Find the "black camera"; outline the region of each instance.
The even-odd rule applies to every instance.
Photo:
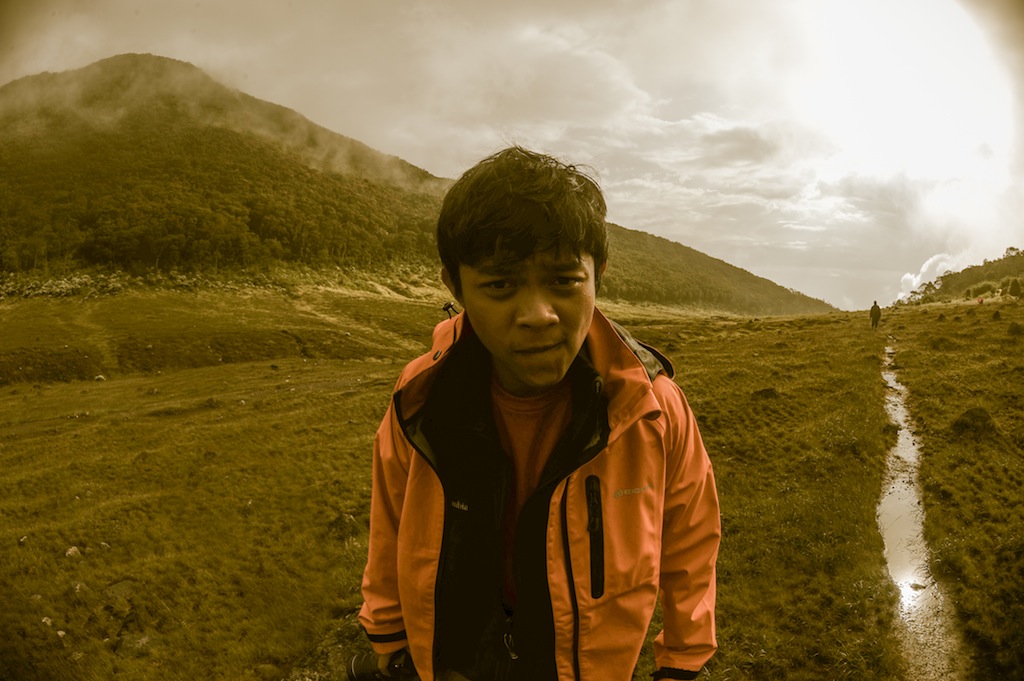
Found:
[[[383,674],[378,667],[378,655],[372,653],[354,656],[347,665],[347,675],[348,681],[420,681],[407,648],[403,649],[392,654],[387,664],[387,675]]]

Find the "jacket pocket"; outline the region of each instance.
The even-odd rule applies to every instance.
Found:
[[[603,518],[601,498],[601,484],[599,476],[591,475],[586,478],[585,484],[588,514],[588,531],[590,543],[591,596],[596,599],[604,595],[605,570],[604,565],[604,541]]]

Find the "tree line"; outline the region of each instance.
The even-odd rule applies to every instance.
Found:
[[[1008,247],[1001,258],[993,260],[985,260],[982,264],[968,267],[960,271],[944,273],[934,280],[924,284],[910,295],[908,302],[915,303],[946,302],[958,300],[979,298],[996,293],[1021,298],[1024,294],[1024,251],[1014,247]]]

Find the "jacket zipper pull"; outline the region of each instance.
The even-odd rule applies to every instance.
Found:
[[[515,644],[512,632],[512,618],[509,616],[506,620],[506,632],[503,637],[503,641],[507,651],[511,660],[517,660],[519,656],[515,649]]]
[[[513,637],[511,633],[506,633],[504,636],[504,643],[509,655],[512,660],[518,660],[518,655],[515,650],[515,646]]]

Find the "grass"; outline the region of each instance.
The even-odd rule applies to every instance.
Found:
[[[315,624],[358,605],[358,563],[366,557],[360,522],[368,510],[369,479],[359,464],[370,442],[366,434],[387,395],[393,371],[385,364],[370,370],[290,359],[272,368],[254,365],[184,371],[157,378],[132,378],[81,387],[71,397],[52,387],[15,389],[3,401],[5,418],[23,423],[5,442],[2,485],[5,551],[0,561],[7,597],[1,626],[8,635],[0,646],[0,659],[19,662],[12,678],[251,678],[248,672],[260,665],[285,669],[314,633]]]
[[[949,586],[963,627],[975,651],[973,662],[979,678],[1024,679],[1024,511],[1024,406],[1023,307],[1018,301],[1003,301],[980,305],[970,302],[905,308],[887,320],[887,328],[893,337],[898,372],[909,391],[909,403],[922,443],[921,477],[924,493],[926,538],[932,549],[932,569]]]
[[[880,362],[884,342],[858,316],[836,315],[804,318],[667,320],[630,324],[638,335],[665,349],[678,368],[677,379],[689,396],[715,467],[722,505],[723,544],[719,565],[720,596],[718,613],[721,649],[708,667],[714,679],[808,679],[901,678],[901,663],[891,640],[894,592],[887,578],[875,516],[887,450],[893,439],[884,410]]]
[[[114,296],[0,300],[0,586],[6,602],[0,613],[0,679],[325,679],[338,672],[338,662],[367,647],[354,619],[366,546],[370,443],[402,363],[424,350],[444,298],[414,299],[308,285],[273,291],[127,291]],[[897,595],[887,579],[875,517],[887,449],[896,438],[884,412],[881,361],[886,334],[870,332],[865,314],[756,319],[688,315],[668,310],[605,304],[611,315],[671,356],[697,416],[719,479],[724,532],[720,564],[719,651],[709,668],[715,679],[905,679],[892,627]],[[913,365],[904,355],[921,342],[912,309],[885,318],[884,329],[896,335],[901,378],[915,392]],[[1004,438],[1017,437],[1020,423],[1004,422],[987,406]],[[647,646],[638,667],[638,679],[653,665]]]
[[[2,308],[5,342],[37,366],[63,372],[64,365],[49,361],[53,353],[77,347],[107,380],[9,384],[0,397],[0,545],[0,580],[6,601],[0,620],[0,679],[221,679],[280,678],[321,633],[324,624],[357,609],[369,497],[368,450],[400,365],[389,354],[393,348],[410,356],[423,349],[422,341],[397,338],[391,329],[440,310],[434,305],[405,303],[400,322],[381,299],[335,298],[314,291],[300,303],[283,296],[159,294],[77,301],[28,300]]]

